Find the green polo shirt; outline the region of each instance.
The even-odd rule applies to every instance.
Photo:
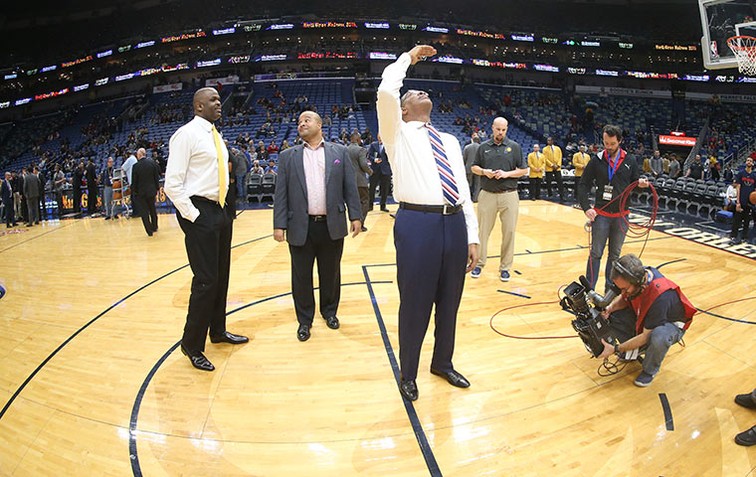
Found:
[[[484,142],[479,147],[473,164],[485,169],[512,171],[516,169],[527,169],[528,167],[526,160],[523,155],[520,145],[516,142],[505,137],[501,144],[497,144],[491,139]],[[517,189],[517,186],[519,178],[495,179],[490,179],[484,175],[481,178],[481,189],[490,192],[495,193]]]

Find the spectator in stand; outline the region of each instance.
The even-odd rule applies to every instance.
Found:
[[[670,162],[669,158],[665,155],[663,156],[662,157],[662,172],[668,176],[669,176],[670,170]]]
[[[271,141],[270,145],[267,147],[267,151],[268,155],[275,154],[273,153],[277,154],[279,152],[279,148],[276,143],[275,141]]]
[[[681,172],[681,166],[679,161],[676,155],[672,153],[669,166],[669,177],[675,179],[679,177]]]
[[[265,174],[269,174],[276,175],[277,173],[277,167],[276,163],[274,159],[270,159],[268,163],[268,167],[265,170]]]
[[[252,168],[250,172],[252,174],[258,174],[263,175],[266,171],[260,166],[259,161],[255,160],[253,164]]]
[[[650,159],[649,163],[651,171],[650,171],[653,177],[659,177],[663,172],[663,168],[661,156],[659,150],[654,150],[653,155]]]
[[[701,161],[701,155],[697,154],[692,162],[689,167],[684,177],[690,177],[695,179],[699,179],[704,180],[704,167]]]
[[[284,139],[281,146],[279,150],[279,152],[282,152],[290,147],[290,146],[287,139]]]
[[[712,156],[709,162],[709,179],[719,182],[720,178],[720,166],[716,158]]]
[[[737,183],[733,181],[731,184],[729,184],[726,190],[724,200],[724,205],[723,209],[731,212],[735,212],[736,204],[738,201],[738,196]]]

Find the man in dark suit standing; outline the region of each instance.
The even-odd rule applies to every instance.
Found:
[[[16,225],[14,206],[14,193],[12,175],[10,172],[6,172],[5,177],[0,186],[0,194],[5,212],[5,220],[7,228],[10,228]]]
[[[81,200],[82,196],[81,189],[83,181],[84,175],[84,163],[80,161],[78,165],[72,175],[73,199],[73,204],[74,212],[77,214],[81,212]]]
[[[314,263],[317,258],[320,287],[320,311],[330,329],[339,329],[339,321],[336,315],[340,298],[340,265],[343,249],[343,239],[347,234],[346,208],[351,222],[352,237],[357,236],[361,230],[361,217],[360,202],[353,171],[346,147],[342,145],[324,142],[321,117],[313,111],[304,111],[299,117],[298,132],[304,143],[285,150],[280,154],[274,204],[274,239],[279,242],[288,241],[291,257],[292,279],[292,292],[298,324],[297,338],[302,341],[309,339],[315,311],[315,305],[312,276]]]
[[[87,200],[87,208],[88,214],[92,215],[97,209],[97,204],[98,188],[96,167],[91,159],[89,159],[86,168],[87,192],[88,195]]]
[[[391,186],[391,180],[392,172],[386,151],[379,134],[376,141],[371,144],[368,150],[368,160],[370,161],[373,173],[370,177],[369,190],[370,210],[372,210],[375,198],[376,187],[380,186],[380,211],[388,212],[386,205],[387,196]]]
[[[137,208],[141,212],[141,216],[147,235],[152,236],[154,232],[158,230],[158,226],[156,208],[156,196],[159,189],[160,172],[159,167],[151,158],[146,157],[146,151],[141,147],[137,153],[138,161],[133,167],[132,172],[132,182],[131,187],[132,201],[139,204]]]

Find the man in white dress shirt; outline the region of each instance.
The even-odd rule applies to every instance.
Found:
[[[399,334],[401,375],[399,385],[401,394],[411,402],[418,398],[416,379],[422,343],[429,323],[431,311],[435,304],[435,343],[430,371],[458,387],[469,387],[470,383],[452,365],[457,315],[466,275],[478,261],[478,225],[473,208],[460,146],[456,138],[448,134],[438,132],[429,122],[433,103],[425,91],[408,90],[400,99],[400,91],[409,66],[436,54],[435,47],[419,44],[384,70],[378,92],[377,105],[380,135],[383,141],[393,173],[395,199],[400,202],[394,228],[397,268],[397,281],[400,295]]]
[[[232,218],[226,203],[229,182],[228,151],[213,123],[221,117],[221,103],[219,94],[214,88],[206,87],[198,90],[194,96],[193,103],[195,115],[194,119],[177,130],[170,139],[164,189],[176,208],[178,221],[185,235],[185,243],[190,266],[194,274],[192,282],[187,318],[181,342],[181,351],[188,356],[194,368],[206,371],[214,371],[214,366],[204,355],[206,337],[209,331],[211,342],[237,344],[249,342],[247,337],[229,333],[226,329],[226,303],[230,266],[230,254],[232,235]]]

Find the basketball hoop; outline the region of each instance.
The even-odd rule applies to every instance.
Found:
[[[735,36],[728,39],[727,43],[737,60],[739,69],[740,72],[750,76],[756,76],[756,38],[749,36]]]

